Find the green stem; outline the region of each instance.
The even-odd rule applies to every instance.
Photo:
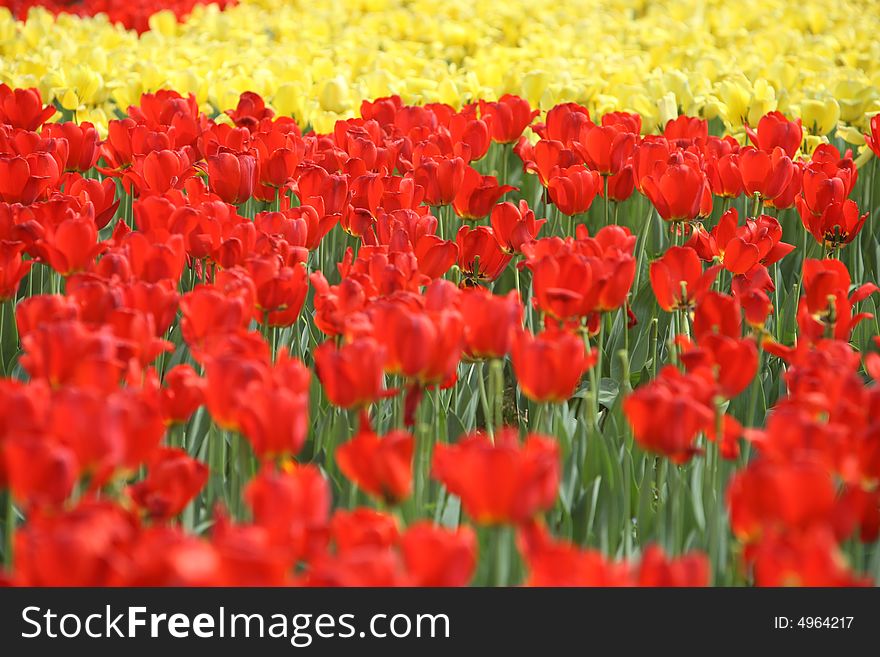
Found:
[[[490,375],[493,386],[494,422],[495,432],[499,431],[503,426],[503,408],[504,386],[504,365],[502,360],[498,359],[494,359],[490,365]]]
[[[510,583],[510,576],[512,557],[512,528],[502,525],[491,528],[491,552],[492,556],[490,585],[497,587],[508,586]]]
[[[610,201],[608,197],[608,183],[609,175],[603,175],[603,179],[604,195],[603,197],[604,201],[604,226],[609,226],[609,219]]]
[[[484,418],[484,422],[485,428],[490,436],[494,436],[492,419],[492,415],[489,404],[487,395],[483,369],[484,369],[483,361],[478,361],[474,366],[478,382],[478,386],[480,402]]]
[[[7,336],[5,329],[7,321],[7,314],[12,313],[14,317],[13,299],[0,301],[0,376],[4,377],[8,375],[8,367],[6,361],[5,354],[8,349],[12,354],[15,350],[7,347],[6,340],[16,341],[17,337],[11,336]],[[15,329],[14,319],[10,324],[14,331]]]
[[[3,563],[7,572],[11,572],[13,565],[14,536],[16,521],[16,515],[14,506],[13,497],[11,489],[7,489],[5,497],[4,542],[4,559]]]
[[[763,205],[761,199],[760,194],[755,193],[754,200],[753,210],[751,216],[756,218],[760,213]]]

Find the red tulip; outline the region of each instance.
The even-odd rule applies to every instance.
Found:
[[[409,433],[402,431],[394,431],[381,438],[367,428],[361,427],[360,431],[350,440],[336,448],[336,460],[341,472],[364,491],[389,504],[396,504],[407,498],[411,492],[412,476],[412,458],[414,446],[414,438]]]
[[[314,300],[316,326],[329,337],[344,334],[347,322],[352,318],[356,317],[365,309],[367,301],[366,293],[363,287],[358,281],[344,277],[338,285],[330,286],[320,271],[311,273],[310,280],[315,291]]]
[[[479,160],[485,156],[491,143],[489,126],[486,121],[475,118],[475,115],[463,111],[453,115],[450,120],[448,126],[450,138],[453,144],[453,151],[456,155],[460,155],[468,162]]]
[[[721,216],[717,225],[710,232],[697,228],[688,243],[704,261],[720,261],[723,267],[734,274],[744,274],[753,268],[758,263],[768,266],[780,260],[794,250],[794,246],[780,241],[782,237],[782,228],[776,218],[763,214],[753,219],[747,218],[744,226],[738,226],[738,210],[731,208]]]
[[[57,139],[62,139],[67,142],[68,154],[66,160],[65,171],[85,172],[94,167],[98,159],[100,139],[94,125],[86,121],[80,124],[70,121],[61,123],[50,123],[43,126],[42,135]]]
[[[637,586],[644,587],[704,587],[709,585],[710,577],[710,563],[705,554],[699,553],[686,554],[676,558],[669,558],[665,556],[661,548],[651,544],[643,553],[637,576]]]
[[[310,372],[300,361],[287,356],[283,348],[276,358],[275,363],[268,375],[251,380],[246,387],[238,392],[247,401],[238,411],[241,432],[249,441],[256,455],[264,459],[270,459],[285,455],[296,455],[304,444],[308,430],[308,403]],[[209,387],[212,382],[209,375]]]
[[[15,534],[15,583],[25,586],[108,586],[119,580],[123,566],[118,557],[121,551],[131,547],[136,536],[137,524],[134,517],[117,504],[109,500],[87,500],[64,512],[37,512],[30,514],[26,526]]]
[[[409,310],[402,305],[389,302],[381,306],[375,306],[371,314],[376,338],[384,345],[386,352],[385,368],[387,373],[405,376],[426,385],[439,384],[452,379],[460,358],[463,341],[463,319],[457,311],[450,309],[430,312]]]
[[[504,250],[509,253],[519,253],[523,244],[534,241],[543,225],[546,223],[547,219],[537,219],[525,200],[520,200],[518,206],[510,202],[500,203],[492,209],[490,221],[495,237]]]
[[[706,163],[706,171],[713,193],[723,198],[736,198],[742,194],[744,190],[742,175],[740,171],[739,162],[740,157],[739,153],[729,153],[716,158],[709,158]]]
[[[551,200],[564,215],[573,216],[587,211],[602,185],[599,174],[580,165],[558,170],[554,176],[550,178],[548,185],[549,196]]]
[[[198,493],[208,480],[208,469],[206,465],[190,457],[185,450],[173,448],[161,448],[149,465],[147,477],[129,488],[129,492],[136,505],[152,518],[159,520],[167,520],[177,516]]]
[[[485,281],[494,281],[504,272],[512,257],[503,251],[490,227],[484,226],[471,227],[467,225],[462,225],[457,233],[456,242],[459,251],[458,264],[464,274],[474,279]]]
[[[58,183],[60,176],[58,162],[48,153],[37,152],[24,156],[0,154],[0,200],[10,203],[19,203],[28,205],[45,198],[51,188]]]
[[[103,245],[98,243],[98,231],[91,213],[84,214],[70,214],[57,225],[51,235],[47,235],[42,247],[47,262],[56,271],[64,276],[68,276],[72,273],[86,269],[103,249]]]
[[[560,471],[558,446],[553,439],[531,433],[520,446],[515,429],[506,429],[496,433],[494,443],[483,434],[476,433],[463,437],[454,445],[438,444],[434,452],[432,476],[442,482],[450,492],[460,497],[465,510],[476,524],[487,525],[524,522],[538,512],[550,508],[556,500]]]
[[[712,428],[715,416],[712,400],[712,390],[700,375],[683,375],[673,366],[665,366],[657,378],[645,385],[640,386],[623,401],[623,409],[632,429],[634,437],[643,449],[664,455],[676,463],[685,463],[696,453],[700,451],[693,443],[698,434]]]
[[[496,102],[479,101],[479,105],[481,117],[488,124],[493,141],[500,143],[511,143],[516,141],[522,134],[525,129],[540,112],[539,110],[532,110],[526,100],[510,94],[505,94]]]
[[[419,521],[408,527],[400,540],[400,547],[406,569],[415,586],[436,587],[467,586],[472,578],[476,568],[478,544],[475,532],[466,525],[451,529],[436,526],[428,521]]]
[[[0,124],[4,124],[16,129],[35,131],[57,112],[55,108],[48,105],[43,107],[41,95],[36,88],[20,89],[11,89],[7,84],[0,84]]]
[[[330,533],[337,553],[355,552],[366,549],[391,550],[396,546],[400,537],[396,518],[386,513],[363,507],[359,507],[351,511],[339,509],[334,512],[330,525]]]
[[[21,258],[26,245],[20,242],[12,242],[0,241],[0,303],[14,298],[17,294],[20,283],[27,274],[33,264],[33,260],[25,261]]]
[[[768,295],[775,287],[766,267],[758,265],[745,274],[734,276],[731,287],[734,296],[739,302],[743,309],[746,321],[749,325],[761,331],[766,323],[766,319],[773,310],[773,306]]]
[[[555,329],[547,329],[543,332],[534,336],[526,332],[520,332],[513,340],[511,355],[515,375],[522,393],[534,401],[561,403],[572,397],[583,373],[595,364],[597,355],[594,351],[587,352],[582,339],[575,335]]]
[[[146,156],[138,156],[134,158],[131,168],[125,172],[123,179],[126,183],[134,186],[141,197],[150,194],[163,194],[173,189],[181,189],[186,181],[196,174],[190,159],[185,153],[169,149],[167,150],[151,150]]]
[[[383,389],[383,369],[385,361],[385,349],[372,337],[360,337],[337,348],[332,341],[327,341],[318,346],[314,351],[315,371],[329,400],[335,405],[342,408],[359,408],[374,402],[387,394]]]
[[[466,288],[461,297],[460,308],[464,322],[464,352],[471,359],[492,359],[503,358],[510,350],[514,333],[522,327],[523,308],[517,293],[513,291],[505,296],[496,296],[484,288]]]
[[[542,185],[547,187],[552,177],[556,175],[559,170],[568,168],[581,164],[577,155],[558,141],[541,139],[533,147],[524,136],[513,150],[523,162],[524,170],[537,174]]]
[[[803,532],[793,533],[773,533],[750,550],[747,556],[752,563],[756,586],[773,586],[840,587],[871,586],[871,580],[850,569],[830,529],[823,527],[817,527]]]
[[[741,311],[738,301],[732,296],[714,291],[710,291],[700,297],[693,319],[693,333],[698,342],[706,335],[715,333],[732,338],[739,338],[741,334]]]
[[[610,201],[618,202],[622,202],[628,199],[635,190],[632,166],[628,165],[622,168],[619,172],[613,175],[607,176],[608,197]],[[604,197],[604,183],[598,190],[599,195]]]
[[[246,328],[252,316],[253,293],[228,296],[214,286],[200,285],[180,298],[180,308],[182,313],[181,330],[184,339],[190,347],[196,347],[205,343],[208,338],[214,335],[232,332],[240,328]]]
[[[871,119],[869,125],[869,133],[865,135],[865,142],[877,157],[880,157],[880,114],[875,114]]]
[[[308,281],[306,268],[298,264],[291,267],[282,265],[280,257],[273,255],[246,259],[245,265],[254,282],[256,293],[256,303],[254,311],[254,319],[260,323],[265,323],[269,326],[284,327],[294,325],[299,315],[308,291]]]
[[[90,202],[94,208],[96,227],[100,230],[106,227],[113,218],[120,203],[120,200],[115,199],[116,186],[113,180],[109,178],[99,181],[95,179],[77,178],[65,190],[72,196],[77,196],[85,202]]]
[[[533,522],[520,526],[518,540],[528,574],[525,585],[530,587],[621,586],[632,585],[629,564],[610,561],[597,549],[583,549],[567,541],[553,539],[544,527],[537,522]]]
[[[451,204],[458,194],[463,182],[468,166],[461,157],[445,158],[423,158],[415,167],[413,174],[416,183],[425,189],[425,202],[432,206],[442,206]]]
[[[162,413],[166,423],[185,423],[200,406],[204,404],[205,396],[206,381],[188,364],[181,364],[173,367],[164,375],[164,386],[161,392],[161,401]]]
[[[577,141],[573,142],[572,147],[580,156],[589,168],[603,175],[613,175],[619,173],[627,162],[638,140],[638,134],[627,130],[616,124],[598,126],[594,124],[588,123],[582,127]]]
[[[487,216],[498,201],[507,191],[516,191],[516,188],[509,185],[498,185],[495,176],[484,176],[471,167],[465,167],[464,175],[455,195],[453,203],[456,214],[461,218],[467,220],[479,219]]]
[[[547,112],[544,123],[534,125],[533,129],[541,138],[559,141],[568,147],[573,141],[577,140],[583,126],[590,122],[589,111],[584,107],[573,102],[557,104]]]
[[[527,263],[533,274],[534,303],[537,307],[560,321],[587,317],[598,309],[600,295],[603,289],[602,262],[597,258],[588,258],[568,248],[564,248],[557,254],[530,257]],[[540,245],[546,241],[542,240],[535,245]]]
[[[733,338],[728,336],[711,333],[699,337],[698,346],[683,351],[681,358],[688,372],[697,372],[702,369],[707,379],[716,381],[719,395],[726,399],[733,399],[749,386],[753,380],[758,367],[758,352],[754,340]]]
[[[275,115],[272,110],[265,107],[265,103],[261,96],[253,92],[245,92],[240,95],[238,103],[235,110],[228,110],[224,113],[232,119],[234,124],[239,127],[245,127],[253,131],[259,126],[261,122],[267,119],[271,119]]]
[[[839,340],[848,340],[852,331],[858,323],[872,315],[866,313],[852,314],[853,306],[878,290],[877,286],[872,283],[865,283],[850,293],[851,278],[844,264],[838,260],[828,259],[824,260],[806,259],[803,266],[803,275],[802,279],[804,294],[799,303],[798,310],[798,325],[802,339],[806,341],[817,341],[823,338],[835,338]]]
[[[316,556],[325,550],[332,498],[329,483],[317,466],[307,465],[293,465],[284,471],[278,472],[267,465],[247,484],[243,497],[252,511],[255,526],[265,531],[272,546],[281,551],[290,563]]]
[[[708,121],[696,117],[692,117],[685,115],[681,115],[676,118],[669,120],[664,128],[663,135],[667,140],[674,143],[681,148],[685,148],[692,144],[707,140],[709,136],[708,133]]]
[[[860,214],[859,208],[856,202],[851,199],[847,199],[841,202],[831,202],[823,209],[822,213],[817,215],[810,211],[805,202],[798,197],[796,203],[803,225],[820,244],[829,249],[837,249],[849,243],[858,235],[865,223],[869,213]]]
[[[661,258],[651,263],[649,269],[651,286],[660,307],[667,312],[682,308],[692,308],[697,300],[710,289],[720,268],[716,266],[710,267],[704,272],[699,258],[695,250],[689,246],[681,247],[673,246],[668,249]]]
[[[790,122],[781,112],[771,111],[763,116],[758,123],[757,132],[746,126],[746,131],[751,141],[757,149],[770,153],[777,147],[782,148],[786,155],[793,160],[802,143],[803,135],[800,118]]]
[[[211,191],[217,194],[224,202],[237,205],[245,202],[252,196],[256,177],[256,160],[252,155],[227,152],[220,152],[207,158],[208,181]]]
[[[0,456],[4,460],[8,478],[8,489],[20,506],[32,512],[39,508],[57,509],[62,507],[65,501],[69,497],[80,474],[80,469],[76,454],[67,446],[42,432],[32,436],[22,433],[12,433],[0,444]]]
[[[319,165],[304,163],[299,166],[299,176],[296,182],[296,193],[302,204],[314,206],[320,215],[332,215],[340,218],[348,208],[350,193],[348,177],[340,174],[330,174]]]
[[[776,196],[771,199],[765,199],[764,202],[765,207],[772,207],[778,210],[787,209],[795,206],[797,200],[802,190],[804,178],[804,163],[800,160],[793,161],[794,167],[792,176],[787,186]]]
[[[53,324],[77,319],[79,312],[78,307],[75,301],[69,297],[58,295],[35,295],[20,300],[15,307],[16,325],[20,339],[34,331],[43,324]]]
[[[648,135],[635,148],[632,154],[632,160],[633,176],[636,188],[645,195],[644,179],[655,174],[660,174],[666,167],[671,155],[675,150],[674,146],[664,137]]]
[[[662,165],[641,180],[642,189],[656,209],[661,218],[667,221],[692,221],[699,216],[706,216],[711,213],[712,203],[711,189],[704,173],[691,164],[676,164]]]
[[[790,183],[795,168],[790,158],[782,148],[776,147],[770,153],[748,146],[742,149],[739,155],[739,166],[742,177],[745,192],[749,196],[759,195],[763,198],[771,199],[780,195]]]

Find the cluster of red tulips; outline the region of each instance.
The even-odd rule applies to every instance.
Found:
[[[140,34],[150,29],[149,20],[152,15],[163,10],[171,11],[179,21],[189,15],[196,5],[205,4],[217,4],[220,9],[233,5],[236,0],[158,0],[131,2],[119,2],[115,0],[0,0],[0,7],[8,8],[18,20],[25,20],[31,7],[39,7],[55,14],[70,14],[78,16],[94,16],[98,14],[105,14],[112,24],[120,24],[127,29],[136,31]]]
[[[801,124],[771,112],[748,134],[753,146],[710,135],[705,120],[680,116],[659,135],[643,136],[639,115],[612,113],[595,124],[584,107],[559,104],[531,129],[541,138],[533,144],[523,134],[538,114],[513,95],[454,109],[446,105],[404,106],[397,97],[362,103],[361,118],[338,122],[332,134],[305,133],[249,92],[219,121],[200,113],[194,99],[168,90],[146,95],[101,138],[89,123],[53,122],[36,89],[0,89],[0,368],[0,486],[9,490],[5,533],[9,582],[26,585],[463,585],[469,583],[560,585],[706,585],[712,580],[710,559],[699,553],[669,559],[646,539],[640,558],[621,559],[589,546],[590,529],[562,531],[574,511],[560,511],[573,484],[584,506],[593,450],[609,440],[615,406],[600,390],[623,358],[621,451],[670,460],[672,469],[717,454],[742,465],[728,489],[731,531],[744,544],[743,573],[756,584],[852,584],[865,579],[842,564],[840,549],[849,537],[875,542],[880,524],[880,436],[872,416],[877,390],[860,376],[861,358],[849,343],[873,284],[854,290],[840,254],[866,223],[851,195],[858,175],[852,160],[828,143],[801,158]],[[827,259],[804,259],[797,285],[797,343],[786,345],[778,300],[779,267],[792,252],[776,214],[793,207]],[[759,427],[755,401],[770,361],[785,368],[786,393]],[[622,206],[636,190],[650,202],[648,219],[634,232],[618,222]],[[640,325],[653,333],[653,355],[631,373]],[[635,298],[643,270],[654,293],[649,306]],[[744,415],[733,401],[749,390],[752,403]],[[725,206],[714,228],[706,229],[717,199]],[[865,361],[872,378],[880,372],[880,355]],[[560,427],[571,410],[575,433]],[[587,213],[598,195],[603,212]]]

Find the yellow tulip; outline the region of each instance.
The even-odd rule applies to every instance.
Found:
[[[827,97],[823,99],[805,99],[800,106],[800,114],[805,130],[814,135],[824,136],[831,132],[836,126],[840,117],[840,108],[838,103],[833,97]]]
[[[679,111],[708,118],[720,117],[729,131],[737,131],[773,108],[804,119],[805,128],[816,136],[829,134],[839,121],[863,129],[867,112],[880,110],[880,60],[875,44],[880,22],[875,0],[797,0],[742,0],[734,6],[724,0],[684,0],[666,5],[638,0],[557,0],[550,8],[525,0],[492,3],[469,0],[329,0],[319,3],[283,0],[241,0],[222,12],[215,6],[198,6],[180,23],[167,10],[150,17],[150,30],[141,36],[110,23],[105,17],[56,16],[37,7],[21,23],[0,7],[0,81],[16,86],[37,86],[46,100],[74,106],[77,112],[121,108],[137,102],[141,93],[169,87],[195,94],[200,104],[223,109],[247,89],[259,93],[280,112],[295,115],[300,123],[325,126],[334,118],[353,115],[363,99],[397,93],[407,102],[447,102],[457,107],[476,98],[518,93],[543,110],[560,101],[579,101],[600,112],[619,110],[639,111],[647,129]]]
[[[318,99],[320,105],[323,110],[332,112],[341,113],[351,108],[352,102],[348,84],[344,78],[339,75],[324,82],[320,89]]]

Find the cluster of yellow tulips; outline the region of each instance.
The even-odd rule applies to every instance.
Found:
[[[140,35],[99,16],[82,18],[34,8],[22,22],[0,7],[0,81],[19,88],[35,87],[78,119],[91,121],[100,128],[144,94],[164,87],[193,93],[206,111],[233,106],[241,91],[259,92],[278,113],[291,115],[318,131],[329,131],[337,119],[355,115],[362,100],[398,93],[406,103],[441,102],[457,105],[514,92],[544,110],[563,100],[583,103],[598,115],[611,110],[638,111],[648,132],[680,113],[719,118],[733,134],[773,109],[802,118],[806,132],[818,139],[840,128],[842,137],[859,146],[866,119],[880,107],[880,1],[846,0],[841,2],[774,0],[681,0],[669,4],[640,0],[559,0],[549,5],[523,0],[496,2],[405,0],[243,0],[222,11],[215,5],[199,5],[181,22],[168,10],[152,15],[149,30]]]

